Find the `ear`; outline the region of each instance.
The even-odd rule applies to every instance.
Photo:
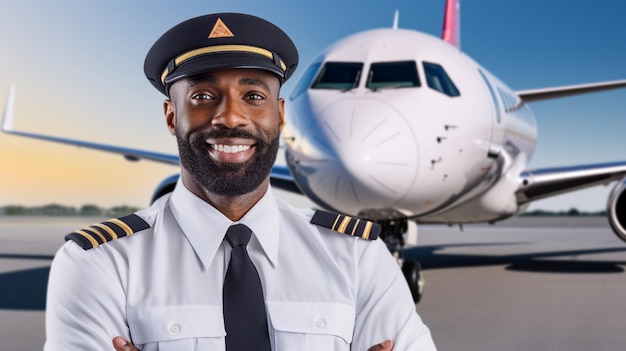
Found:
[[[279,127],[281,131],[284,126],[285,122],[284,106],[285,102],[284,98],[279,98],[278,100],[279,120]]]
[[[175,105],[173,101],[169,99],[165,100],[163,104],[165,117],[166,117],[166,123],[168,127],[169,131],[171,135],[175,135],[176,131],[176,120]]]

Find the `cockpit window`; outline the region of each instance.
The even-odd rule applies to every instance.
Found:
[[[290,97],[291,101],[306,91],[311,83],[321,64],[322,63],[315,63],[310,66],[303,75],[291,93]]]
[[[374,90],[411,87],[420,87],[420,82],[418,76],[416,63],[413,61],[401,61],[399,62],[388,62],[372,63],[370,69],[367,84],[367,88]]]
[[[443,67],[435,63],[423,62],[424,69],[428,86],[433,89],[449,96],[452,97],[460,96],[460,93],[456,87],[443,68]]]
[[[326,62],[311,87],[313,89],[325,89],[348,90],[356,88],[360,77],[363,66],[363,63],[353,62]]]

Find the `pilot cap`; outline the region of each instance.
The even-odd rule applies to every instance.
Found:
[[[252,68],[266,70],[275,74],[282,84],[292,75],[298,65],[298,55],[296,47],[288,36],[280,28],[265,20],[251,15],[236,13],[219,13],[206,15],[190,19],[175,26],[169,30],[158,39],[149,51],[144,62],[144,71],[149,81],[161,92],[167,96],[169,87],[175,81],[181,78],[218,70],[237,68]]]

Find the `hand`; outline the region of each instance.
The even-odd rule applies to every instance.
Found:
[[[131,343],[120,336],[116,336],[113,340],[112,339],[113,345],[116,351],[141,351],[137,348]],[[377,350],[387,350],[385,349],[374,349]]]
[[[385,340],[384,342],[380,343],[369,348],[368,351],[392,351],[393,347],[393,342],[390,340]],[[117,350],[120,351],[127,351],[125,350]]]

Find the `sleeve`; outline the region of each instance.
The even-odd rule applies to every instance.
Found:
[[[396,261],[381,240],[365,243],[366,246],[358,262],[356,319],[352,350],[366,350],[370,347],[387,339],[391,339],[394,343],[393,351],[416,350],[436,350],[429,330],[418,315],[406,281]]]
[[[48,284],[46,308],[46,342],[43,351],[92,350],[113,351],[112,338],[119,335],[129,338],[129,331],[126,320],[125,305],[125,295],[123,281],[115,266],[115,262],[107,248],[102,247],[85,251],[70,240],[57,253],[52,264]]]

